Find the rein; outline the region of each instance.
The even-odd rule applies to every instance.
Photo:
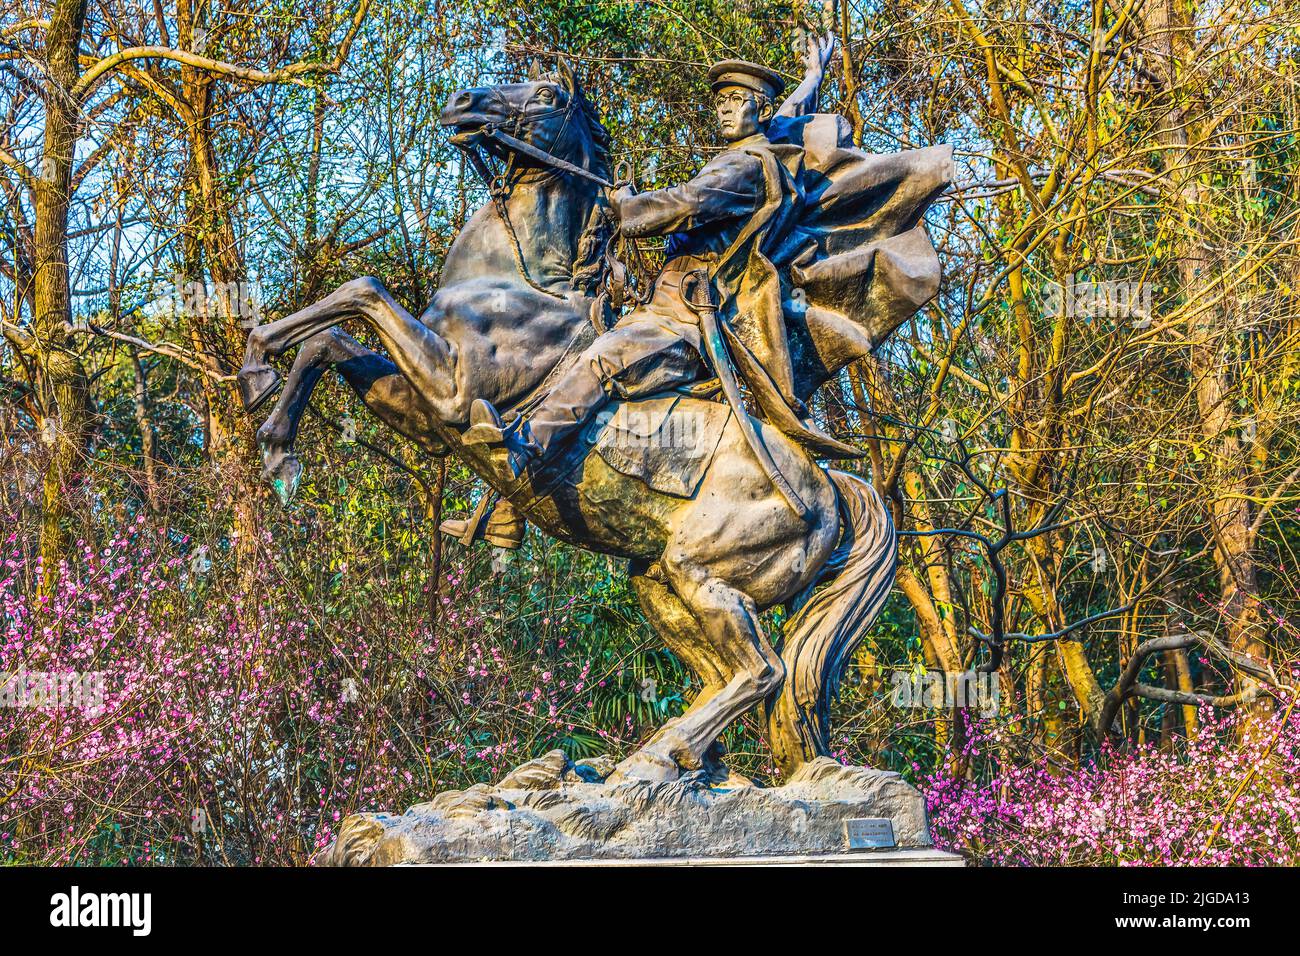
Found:
[[[521,153],[561,171],[578,175],[606,188],[615,188],[615,184],[586,169],[569,162],[527,142],[520,140],[509,134],[501,132],[497,126],[484,126],[485,137],[496,141],[516,152]]]

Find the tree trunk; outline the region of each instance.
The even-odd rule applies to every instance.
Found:
[[[88,451],[94,416],[88,377],[68,331],[72,316],[67,254],[67,231],[72,173],[79,113],[70,93],[78,78],[78,51],[86,15],[86,0],[60,0],[55,5],[46,34],[45,125],[41,166],[34,187],[34,310],[32,328],[33,361],[43,437],[51,452],[43,480],[40,556],[43,564],[41,591],[48,594],[66,545],[69,493],[76,483],[78,468]]]
[[[242,575],[250,571],[258,540],[257,450],[252,423],[240,405],[232,381],[219,381],[219,376],[229,376],[238,368],[247,333],[240,321],[250,317],[247,276],[235,235],[232,204],[228,191],[222,188],[213,139],[213,74],[187,65],[181,69],[183,95],[191,120],[186,131],[189,154],[186,196],[187,232],[187,280],[202,282],[204,264],[212,285],[211,294],[199,298],[206,306],[201,315],[191,316],[191,340],[207,371],[202,383],[207,415],[207,454],[219,487],[219,499],[232,509],[234,550]],[[178,12],[180,43],[191,49],[197,24],[191,5],[181,2]]]
[[[1233,651],[1267,662],[1255,561],[1249,468],[1232,417],[1232,385],[1226,348],[1233,338],[1221,305],[1194,311],[1188,321],[1188,369],[1195,398],[1202,438],[1209,453],[1206,484],[1214,493],[1207,505],[1220,594],[1219,606]],[[1147,48],[1168,106],[1157,140],[1168,149],[1167,168],[1178,171],[1178,180],[1171,184],[1177,203],[1175,213],[1181,220],[1175,261],[1181,290],[1189,300],[1206,288],[1214,253],[1203,244],[1209,232],[1199,222],[1208,197],[1201,182],[1201,131],[1195,118],[1208,114],[1179,81],[1189,71],[1194,24],[1191,10],[1167,0],[1149,5],[1142,13],[1146,36],[1155,38]],[[1239,671],[1235,691],[1245,691],[1255,681]],[[1266,712],[1271,704],[1261,696],[1254,705],[1256,712]]]

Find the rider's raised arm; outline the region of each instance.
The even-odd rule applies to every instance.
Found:
[[[805,70],[804,78],[797,88],[785,100],[777,111],[778,115],[793,118],[818,111],[820,87],[834,49],[834,36],[828,33],[821,37],[809,33],[803,58]]]
[[[702,225],[749,214],[759,207],[764,196],[765,182],[761,161],[743,152],[727,151],[714,158],[693,179],[682,185],[625,196],[617,202],[621,233],[630,238],[665,235],[690,230]]]

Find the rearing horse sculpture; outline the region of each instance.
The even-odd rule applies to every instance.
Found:
[[[589,550],[629,558],[631,580],[647,618],[670,649],[700,677],[704,686],[683,714],[665,723],[611,778],[669,779],[703,765],[714,742],[733,720],[763,704],[769,745],[785,775],[828,750],[828,705],[843,667],[882,606],[892,584],[897,542],[888,514],[873,489],[858,476],[822,468],[799,446],[767,424],[752,422],[764,445],[809,511],[797,516],[763,471],[728,405],[682,393],[644,403],[651,426],[638,426],[621,402],[542,473],[516,481],[494,449],[461,443],[473,399],[485,398],[498,408],[517,408],[533,399],[592,339],[601,320],[598,258],[608,234],[603,188],[595,179],[608,179],[608,138],[565,63],[556,72],[523,82],[463,90],[451,96],[440,120],[461,143],[478,140],[511,171],[464,227],[447,254],[440,287],[422,316],[413,316],[373,278],[351,280],[317,303],[252,331],[239,381],[250,411],[271,397],[280,382],[267,360],[302,344],[283,393],[259,435],[268,477],[286,501],[296,489],[301,469],[292,447],[310,391],[328,366],[338,371],[375,415],[433,455],[455,453],[545,532]],[[655,434],[675,436],[668,460],[694,463],[697,473],[674,489],[652,479]],[[765,635],[759,612],[783,603],[792,611],[777,652]],[[336,326],[359,321],[374,332],[388,357],[366,349]],[[877,344],[902,319],[866,332],[862,349]],[[855,355],[826,357],[825,379]],[[483,134],[499,127],[514,131],[506,141]]]

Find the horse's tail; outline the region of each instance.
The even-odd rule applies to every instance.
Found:
[[[829,754],[829,704],[838,691],[843,669],[881,610],[893,585],[897,558],[897,536],[886,507],[874,489],[864,479],[846,472],[827,470],[837,490],[842,536],[819,578],[794,601],[794,614],[785,625],[782,652],[786,675],[782,686],[766,703],[769,740],[778,765],[786,776],[817,756]],[[823,582],[827,583],[817,592],[812,589]]]

